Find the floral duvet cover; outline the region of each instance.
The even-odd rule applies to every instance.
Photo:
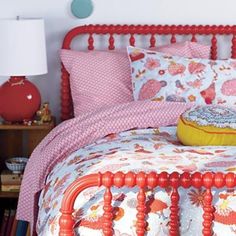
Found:
[[[176,127],[165,127],[157,129],[135,129],[115,134],[111,134],[101,139],[90,145],[80,149],[61,162],[57,163],[51,172],[47,177],[46,184],[40,195],[39,204],[39,211],[37,225],[37,231],[39,235],[58,235],[59,227],[58,221],[60,216],[59,211],[64,191],[75,179],[88,174],[109,171],[114,172],[121,171],[125,172],[132,171],[136,172],[143,171],[148,172],[153,171],[160,172],[165,171],[169,172],[177,171],[180,173],[184,171],[194,172],[199,171],[203,172],[208,171],[221,171],[223,172],[236,170],[236,147],[198,147],[182,146],[178,141],[176,137]],[[85,236],[102,235],[102,229],[103,199],[104,189],[95,187],[84,190],[76,199],[74,216],[76,220],[75,231],[77,235]],[[113,188],[114,235],[119,236],[132,236],[137,234],[135,232],[137,195],[138,189],[134,188],[130,189],[126,188],[119,189]],[[202,223],[202,208],[203,198],[205,190],[202,188],[198,189],[192,188],[187,190],[180,188],[180,211],[181,235],[196,236],[201,235]],[[148,214],[147,220],[148,222],[147,235],[150,236],[168,235],[169,212],[171,189],[165,189],[157,188],[154,192],[146,191]],[[229,189],[222,191],[213,189],[215,209],[214,229],[215,235],[236,235],[236,192]]]

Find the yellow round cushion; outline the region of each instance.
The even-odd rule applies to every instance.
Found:
[[[229,108],[221,106],[207,105],[209,106],[198,106],[191,109],[182,114],[178,122],[177,131],[177,135],[182,144],[186,145],[195,146],[236,146],[236,110]]]

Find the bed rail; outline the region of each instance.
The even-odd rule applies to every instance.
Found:
[[[106,188],[104,196],[103,216],[104,218],[103,229],[103,233],[105,236],[109,236],[113,235],[113,221],[112,204],[111,206],[112,198],[111,187],[115,187],[119,188],[124,187],[133,187],[138,186],[139,190],[137,197],[138,205],[137,203],[136,228],[136,232],[138,236],[142,236],[146,234],[147,223],[146,219],[147,215],[146,210],[146,197],[145,192],[147,188],[152,190],[157,187],[165,188],[172,187],[170,212],[169,233],[170,236],[176,236],[180,235],[179,225],[180,227],[179,212],[179,201],[180,197],[178,191],[179,187],[188,188],[193,187],[197,188],[204,187],[206,190],[203,203],[203,224],[202,235],[207,236],[213,235],[212,227],[214,218],[214,207],[212,204],[213,197],[212,192],[212,188],[234,188],[236,184],[236,179],[235,174],[230,172],[228,174],[207,172],[203,174],[196,172],[191,174],[187,172],[180,174],[176,172],[169,174],[166,172],[159,173],[152,172],[148,173],[140,172],[136,174],[132,172],[125,174],[121,172],[113,173],[107,172],[103,174],[100,173],[88,175],[78,179],[71,184],[65,192],[60,210],[62,214],[59,220],[60,229],[59,234],[61,236],[73,236],[74,234],[73,227],[75,223],[72,214],[74,210],[73,207],[77,196],[84,190],[90,187],[97,186],[103,186]]]

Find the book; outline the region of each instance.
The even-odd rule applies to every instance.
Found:
[[[7,226],[9,218],[10,211],[9,209],[5,209],[4,212],[3,219],[1,225],[0,232],[0,236],[5,236],[7,228]]]
[[[1,173],[1,184],[5,184],[9,185],[11,184],[16,185],[20,185],[23,177],[23,174],[15,174],[8,170],[3,170]]]
[[[1,225],[3,221],[4,211],[5,209],[4,208],[0,208],[0,227],[1,229]]]
[[[16,235],[14,236],[25,236],[27,232],[28,222],[20,220],[19,220],[17,224]]]
[[[28,223],[28,226],[26,236],[30,236],[30,225]]]
[[[16,214],[15,214],[13,223],[11,229],[10,236],[15,236],[16,235],[17,223]]]
[[[14,219],[16,214],[16,210],[14,209],[10,209],[10,212],[7,226],[5,236],[10,236],[12,226],[13,226]]]
[[[6,192],[19,192],[20,188],[21,185],[1,185],[1,191]]]

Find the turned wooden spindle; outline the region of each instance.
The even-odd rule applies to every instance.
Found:
[[[94,43],[93,34],[91,34],[93,33],[89,34],[88,43],[88,50],[94,50]]]
[[[133,34],[130,35],[129,43],[131,46],[135,46],[135,38]]]
[[[72,215],[73,211],[69,211],[67,212],[62,212],[62,214],[60,218],[59,217],[59,221],[60,229],[59,236],[74,236],[73,225],[74,227],[75,221],[73,219]]]
[[[138,201],[137,206],[137,213],[136,218],[137,216],[136,228],[136,232],[138,236],[144,236],[144,235],[146,231],[146,213],[146,207],[145,205],[146,201],[146,197],[145,192],[143,188],[142,187],[139,191],[137,198]]]
[[[174,188],[173,189],[171,196],[171,201],[170,212],[171,210],[170,217],[170,222],[169,227],[170,225],[169,235],[171,236],[175,236],[179,235],[179,207],[178,205],[180,197],[179,196],[178,189]]]
[[[203,212],[204,210],[203,217],[203,224],[202,222],[203,228],[202,230],[203,236],[209,236],[213,235],[212,228],[213,223],[213,219],[214,215],[213,216],[214,209],[212,205],[213,196],[212,195],[211,188],[213,187],[214,183],[214,174],[210,172],[206,172],[202,177],[202,184],[206,189],[203,202]]]
[[[171,210],[170,217],[170,222],[169,227],[170,225],[169,235],[172,236],[178,236],[179,234],[179,202],[180,196],[179,198],[178,188],[180,183],[179,178],[180,177],[178,173],[177,172],[173,172],[170,176],[170,184],[172,187],[173,188],[171,196],[171,201],[170,212]]]
[[[197,40],[195,34],[193,34],[191,40],[191,42],[197,42]]]
[[[176,38],[174,34],[171,36],[171,41],[170,39],[171,44],[176,43]]]
[[[232,40],[231,55],[231,57],[235,59],[236,57],[236,36],[234,33]]]
[[[63,64],[61,64],[61,73],[62,71],[61,78],[61,120],[63,121],[71,118],[73,112],[72,111],[72,102],[70,89],[69,74],[66,70]]]
[[[202,229],[203,236],[209,236],[213,235],[212,228],[213,220],[214,214],[213,216],[213,211],[212,202],[213,198],[212,193],[210,188],[208,188],[205,193],[204,198],[203,211],[204,209],[203,218],[203,231]]]
[[[110,50],[114,50],[115,48],[115,44],[114,46],[115,40],[113,36],[113,34],[110,34],[109,41],[109,45],[108,49]]]
[[[106,190],[104,196],[104,204],[103,211],[104,209],[103,218],[103,234],[106,236],[111,236],[113,235],[112,222],[113,218],[112,209],[113,209],[111,204],[112,200],[112,194],[110,190],[110,188],[106,188]]]
[[[217,39],[215,35],[213,35],[211,42],[212,46],[211,44],[211,58],[212,60],[216,60],[217,58]]]
[[[139,172],[136,176],[136,185],[140,188],[139,192],[137,196],[137,201],[138,199],[136,210],[137,208],[137,212],[136,219],[137,217],[136,228],[136,232],[138,236],[144,236],[144,235],[146,231],[146,199],[145,190],[144,190],[147,185],[147,177],[145,173],[143,172]]]
[[[150,48],[152,48],[156,46],[156,39],[154,34],[152,34],[150,38]]]

